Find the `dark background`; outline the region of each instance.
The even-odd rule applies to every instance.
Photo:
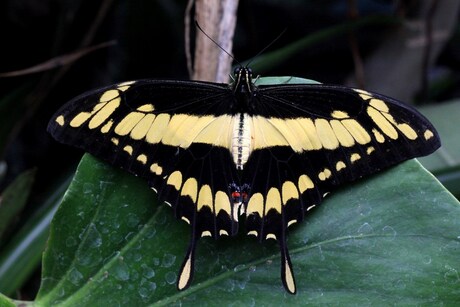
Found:
[[[188,79],[184,49],[184,13],[186,4],[185,0],[128,1],[45,0],[5,0],[0,2],[0,72],[14,72],[53,60],[38,72],[0,78],[0,152],[3,165],[0,175],[0,190],[4,189],[21,173],[34,167],[37,171],[35,181],[26,206],[10,226],[6,235],[1,239],[0,249],[7,244],[10,238],[39,209],[38,205],[75,167],[83,152],[55,143],[46,132],[47,122],[59,106],[82,92],[121,81],[146,78]],[[386,1],[382,0],[350,1],[293,1],[242,1],[239,5],[233,52],[236,59],[244,61],[253,57],[285,29],[286,31],[267,52],[280,48],[319,31],[367,16],[384,16],[389,20],[421,18],[421,1]],[[290,75],[313,79],[326,83],[343,84],[347,78],[354,75],[353,44],[356,44],[360,59],[364,60],[381,46],[382,40],[393,34],[398,25],[397,21],[367,25],[346,34],[334,36],[312,45],[272,68],[254,72],[263,76]],[[460,96],[460,33],[457,19],[455,29],[444,46],[434,65],[425,70],[428,82],[414,94],[411,103],[430,102],[437,103]],[[24,299],[33,299],[40,282],[39,270],[17,295]],[[81,50],[108,41],[116,42],[110,46],[82,55]],[[82,56],[74,60],[61,56],[76,53]],[[435,7],[446,1],[433,1]],[[413,80],[398,80],[398,82],[410,82]]]

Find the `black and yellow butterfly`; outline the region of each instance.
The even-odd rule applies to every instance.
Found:
[[[315,84],[273,85],[257,86],[253,83],[251,69],[244,67],[235,69],[234,81],[231,85],[193,81],[142,80],[121,83],[84,94],[64,105],[51,120],[47,129],[58,141],[78,147],[108,162],[146,179],[162,200],[173,208],[177,217],[189,223],[192,228],[191,241],[178,278],[177,286],[180,291],[190,285],[194,269],[194,250],[200,237],[209,236],[216,238],[235,235],[238,230],[238,218],[245,214],[245,231],[260,240],[273,239],[279,242],[281,253],[281,277],[287,292],[296,293],[296,285],[286,242],[287,227],[302,221],[311,209],[320,204],[326,194],[341,185],[374,173],[408,159],[429,154],[440,146],[439,136],[433,126],[413,108],[391,98],[361,90],[339,86]]]

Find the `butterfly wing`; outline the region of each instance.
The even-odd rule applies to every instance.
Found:
[[[290,293],[295,293],[296,287],[286,243],[287,226],[302,221],[309,210],[320,203],[325,195],[340,185],[374,173],[402,161],[431,153],[440,146],[439,137],[433,126],[414,109],[388,97],[359,90],[327,85],[288,85],[249,87],[250,82],[236,82],[234,86],[202,82],[166,81],[146,80],[122,83],[77,97],[58,111],[48,126],[48,130],[58,141],[79,147],[108,162],[146,179],[151,187],[159,193],[159,198],[174,207],[177,217],[192,225],[192,237],[178,280],[178,288],[183,289],[189,286],[193,272],[194,252],[197,240],[203,236],[233,235],[237,232],[239,203],[235,201],[240,189],[248,197],[240,199],[245,207],[247,232],[261,239],[279,240],[281,252],[281,273],[284,286]],[[237,141],[248,142],[244,146],[233,143],[236,136]],[[237,160],[243,171],[237,174],[236,166]],[[236,92],[244,95],[238,102]],[[243,106],[247,101],[251,104],[246,110]]]
[[[439,136],[434,128],[421,114],[411,107],[385,96],[344,87],[323,85],[287,85],[259,87],[254,97],[255,110],[252,119],[254,149],[245,167],[242,182],[251,185],[246,211],[246,227],[249,235],[257,236],[260,240],[267,239],[279,240],[282,257],[282,269],[281,273],[284,285],[289,292],[295,293],[295,283],[285,241],[287,226],[302,221],[310,209],[320,204],[325,195],[340,185],[374,173],[408,159],[429,154],[440,146]]]
[[[231,155],[228,149],[233,118],[225,113],[234,96],[227,85],[198,82],[141,80],[133,82],[126,82],[81,95],[63,106],[55,115],[50,122],[48,130],[54,138],[61,142],[81,148],[97,157],[147,180],[149,185],[159,194],[159,199],[166,202],[174,208],[177,217],[192,225],[192,238],[186,259],[183,264],[178,284],[179,289],[189,285],[193,271],[193,262],[195,243],[202,236],[211,236],[216,238],[223,235],[234,235],[237,231],[238,221],[229,197],[229,185],[238,181]],[[222,146],[211,146],[207,144],[219,144]]]

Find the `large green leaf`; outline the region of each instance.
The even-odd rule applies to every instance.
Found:
[[[187,291],[178,292],[175,287],[176,276],[189,239],[189,226],[174,219],[172,210],[165,205],[156,203],[155,195],[143,181],[85,155],[54,219],[43,263],[43,282],[35,303],[39,306],[47,306],[58,303],[62,306],[133,305],[183,303],[181,304],[207,303],[280,304],[284,303],[415,304],[427,303],[451,305],[460,299],[460,207],[457,201],[427,172],[414,159],[379,175],[345,187],[333,194],[301,224],[291,228],[288,242],[297,279],[298,292],[296,296],[286,294],[279,279],[278,247],[272,242],[261,244],[242,235],[217,241],[208,238],[201,240],[197,252],[195,280]]]

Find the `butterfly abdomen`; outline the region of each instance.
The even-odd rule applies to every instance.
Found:
[[[241,113],[241,114],[235,116],[234,121],[231,150],[233,159],[235,163],[237,170],[243,170],[244,165],[247,161],[253,149],[252,135],[251,131],[249,115]]]

